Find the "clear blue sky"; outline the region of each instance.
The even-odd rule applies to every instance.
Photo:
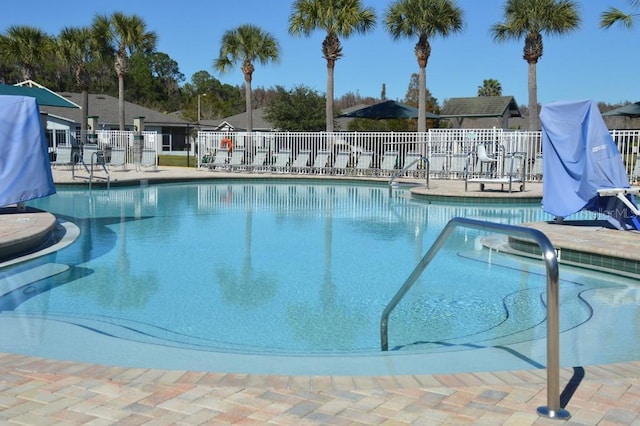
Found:
[[[34,0],[30,2],[4,1],[0,18],[0,32],[5,33],[9,25],[28,25],[37,27],[52,35],[57,35],[62,27],[89,25],[96,13],[111,13],[115,11],[140,15],[158,36],[157,50],[167,54],[176,61],[188,83],[195,72],[205,70],[224,83],[242,85],[243,79],[239,69],[222,75],[213,70],[211,64],[218,54],[221,37],[225,31],[246,23],[258,25],[278,39],[281,49],[281,62],[265,66],[256,65],[252,86],[268,88],[280,85],[288,89],[301,85],[307,86],[321,93],[326,93],[326,62],[321,55],[321,44],[324,34],[318,31],[308,38],[293,38],[286,30],[293,0],[182,1],[169,3],[145,0],[103,0],[58,2]],[[626,0],[581,0],[580,4],[582,20],[581,29],[568,35],[544,38],[544,54],[538,64],[538,100],[543,104],[558,100],[592,99],[612,103],[640,100],[640,24],[630,31],[617,26],[605,31],[598,27],[599,15],[610,5],[627,11],[631,8]],[[459,0],[458,4],[464,11],[465,30],[446,39],[432,39],[432,52],[427,69],[427,86],[440,103],[449,98],[475,96],[484,79],[496,79],[501,83],[504,95],[514,95],[518,104],[527,105],[527,64],[522,58],[523,40],[495,44],[489,33],[490,26],[502,20],[504,0]],[[383,83],[389,99],[404,99],[411,74],[419,71],[413,51],[416,40],[393,41],[385,30],[381,18],[390,0],[363,0],[364,4],[374,8],[378,16],[378,24],[374,32],[366,35],[357,34],[343,41],[343,57],[338,61],[335,70],[335,97],[351,92],[365,96],[380,97]]]

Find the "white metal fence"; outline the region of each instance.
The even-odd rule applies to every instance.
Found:
[[[302,151],[309,151],[309,160],[306,166],[311,168],[319,152],[329,152],[329,162],[323,170],[331,170],[339,153],[349,153],[350,158],[342,172],[356,174],[368,174],[381,169],[386,153],[392,152],[398,155],[390,175],[401,170],[418,155],[428,159],[430,177],[458,179],[479,174],[481,170],[476,153],[479,145],[483,145],[489,155],[498,158],[500,165],[506,154],[516,152],[526,152],[526,176],[529,181],[542,180],[542,153],[541,132],[517,131],[494,128],[490,129],[431,129],[424,133],[406,132],[337,132],[333,133],[317,132],[198,132],[195,143],[191,144],[191,154],[196,156],[197,167],[210,166],[221,149],[243,150],[244,154],[240,160],[240,165],[252,166],[258,151],[267,152],[261,169],[281,172],[294,171],[289,167],[271,167],[275,162],[277,153],[288,151],[290,166]],[[134,158],[137,140],[133,131],[101,130],[86,135],[87,139],[98,144],[104,151],[108,162],[113,149],[125,150],[125,163],[135,164],[139,159]],[[620,152],[627,172],[632,180],[640,178],[640,165],[638,153],[640,144],[640,130],[611,130],[611,134]],[[54,162],[58,145],[80,147],[81,134],[56,130],[48,131],[49,151]],[[142,148],[157,155],[166,151],[164,137],[156,132],[142,132]],[[367,167],[360,167],[358,161],[364,152],[372,158]],[[420,162],[416,171],[424,174],[427,162]],[[418,175],[414,169],[409,175]]]
[[[140,163],[139,159],[135,158],[137,150],[146,150],[155,152],[156,156],[162,149],[162,137],[154,131],[146,131],[141,133],[142,139],[136,139],[137,132],[129,131],[107,130],[100,130],[93,132],[89,132],[84,135],[79,132],[71,132],[63,130],[48,130],[47,135],[49,147],[50,158],[52,162],[56,162],[57,151],[57,147],[61,145],[74,147],[74,156],[78,159],[82,150],[82,141],[86,141],[89,143],[97,144],[99,149],[103,151],[107,162],[110,160],[112,151],[117,150],[123,150],[125,156],[124,162],[130,164]],[[136,142],[140,142],[139,146]]]
[[[362,153],[372,153],[371,170],[380,170],[385,153],[390,151],[398,154],[394,170],[400,171],[415,157],[407,154],[417,153],[429,160],[429,170],[431,177],[462,178],[466,175],[473,176],[479,174],[481,170],[476,153],[479,145],[483,145],[489,155],[499,159],[498,164],[502,164],[506,154],[517,152],[526,153],[525,173],[528,181],[542,180],[542,149],[541,132],[515,131],[494,128],[490,129],[431,129],[425,133],[405,132],[341,132],[335,133],[313,132],[198,132],[196,150],[198,167],[211,165],[217,153],[223,150],[226,156],[228,149],[244,151],[243,164],[251,165],[258,150],[267,151],[265,163],[266,169],[275,162],[277,152],[289,151],[292,163],[302,151],[310,151],[307,167],[312,167],[317,153],[328,151],[331,155],[329,170],[339,151],[347,151],[352,156],[348,164],[354,173],[362,172],[356,165]],[[620,152],[628,175],[634,179],[640,141],[640,130],[612,130],[611,134]],[[425,171],[426,162],[418,166]]]

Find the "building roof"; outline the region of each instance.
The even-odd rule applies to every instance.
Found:
[[[470,118],[493,117],[504,117],[506,113],[508,117],[522,117],[519,108],[513,96],[479,96],[475,97],[451,98],[446,101],[440,115],[440,118]]]
[[[202,120],[201,123],[206,126],[215,128],[217,130],[225,128],[230,128],[235,131],[242,131],[246,130],[247,118],[247,112],[243,112],[238,114],[217,120]],[[271,123],[268,122],[264,117],[265,108],[259,108],[252,110],[253,128],[254,131],[269,131],[274,130]]]
[[[41,86],[37,87],[8,85],[0,84],[0,95],[26,96],[35,98],[40,107],[49,106],[55,106],[62,110],[63,109],[68,113],[70,108],[78,109],[80,106],[65,98]]]
[[[125,102],[125,122],[127,126],[133,126],[133,119],[139,117],[144,117],[145,125],[182,127],[193,126],[191,122],[179,118],[173,115],[166,114],[129,102]],[[119,126],[119,112],[118,99],[109,95],[97,94],[89,94],[88,112],[88,116],[98,116],[98,124],[113,128]],[[82,120],[82,111],[79,109],[72,110],[56,107],[42,107],[43,111],[59,117],[69,118],[79,124]],[[82,93],[63,92],[59,95],[71,102],[81,104]]]

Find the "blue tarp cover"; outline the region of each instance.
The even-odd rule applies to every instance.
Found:
[[[22,96],[0,96],[0,207],[50,195],[56,192],[51,170],[46,139],[41,122],[39,108],[35,98]]]
[[[629,188],[629,182],[620,153],[594,101],[587,100],[568,102],[555,102],[543,106],[540,115],[542,126],[542,146],[544,159],[543,168],[543,207],[546,212],[562,218],[584,210],[612,213],[619,207],[625,210],[624,206],[618,206],[614,197],[601,197],[597,194],[598,189],[611,188]],[[618,217],[628,215],[621,210],[616,212]]]

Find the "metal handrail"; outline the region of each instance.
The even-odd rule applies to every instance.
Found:
[[[395,180],[399,177],[405,173],[408,168],[420,161],[424,161],[426,165],[425,171],[426,187],[429,188],[429,182],[430,166],[429,159],[424,156],[420,156],[413,161],[406,165],[402,169],[392,176],[388,184],[389,190],[389,194],[391,195],[392,190]]]
[[[111,188],[110,187],[110,175],[108,170],[106,166],[106,162],[104,157],[104,153],[101,151],[96,151],[91,154],[90,168],[89,179],[89,189],[92,190],[92,183],[94,175],[94,163],[102,166],[107,176],[106,178],[107,184],[107,189]]]
[[[510,236],[519,237],[535,241],[541,249],[543,259],[546,265],[547,283],[547,406],[539,407],[537,411],[539,415],[551,418],[564,419],[571,417],[569,412],[561,408],[560,404],[559,363],[559,271],[556,251],[547,236],[537,229],[456,217],[449,221],[433,244],[389,303],[382,314],[380,327],[382,351],[388,351],[388,323],[389,315],[400,301],[421,275],[456,227],[462,227],[495,232]]]

